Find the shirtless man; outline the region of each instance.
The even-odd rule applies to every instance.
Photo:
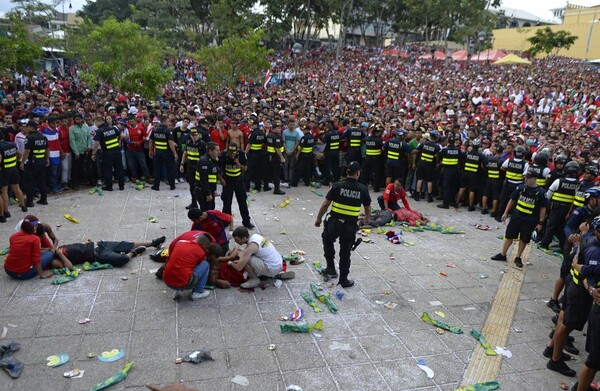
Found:
[[[231,127],[228,131],[228,143],[232,142],[238,145],[238,148],[242,150],[244,149],[244,136],[243,132],[239,129],[239,120],[234,118],[231,123]]]

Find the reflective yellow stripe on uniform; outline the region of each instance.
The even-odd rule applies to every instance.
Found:
[[[225,171],[226,175],[230,177],[235,177],[240,176],[242,171],[241,168],[237,168],[233,169],[226,168]],[[210,180],[210,174],[209,176],[209,182]],[[216,183],[216,180],[215,181]]]
[[[155,141],[155,148],[158,150],[166,150],[168,145],[169,144],[165,141]]]
[[[573,203],[574,199],[574,196],[557,192],[554,192],[552,196],[551,201],[560,202],[569,204]]]
[[[533,212],[535,208],[535,204],[528,203],[520,199],[518,199],[516,209],[521,212],[529,215],[533,214]]]
[[[580,273],[573,267],[571,267],[570,272],[572,276],[572,279],[575,284],[575,285],[579,285],[579,279]]]
[[[262,150],[262,146],[264,145],[261,144],[251,144],[251,145],[250,149],[254,151],[258,151]]]
[[[493,179],[498,179],[500,175],[500,171],[498,170],[488,170],[488,178]]]
[[[189,161],[197,161],[200,159],[200,155],[199,152],[186,151],[187,153],[187,157]]]
[[[350,147],[360,147],[361,145],[361,140],[359,139],[351,139],[350,142]]]
[[[479,167],[478,164],[471,163],[467,162],[465,165],[464,170],[466,171],[473,172],[477,172]]]
[[[449,166],[454,165],[458,165],[458,158],[453,158],[443,157],[442,161],[442,165]]]
[[[267,152],[270,153],[275,153],[275,149],[274,147],[269,145],[268,147],[267,145]]]
[[[301,153],[312,153],[313,151],[313,147],[311,146],[309,147],[304,147],[301,149]]]
[[[393,160],[398,160],[399,158],[399,152],[392,151],[388,150],[387,154],[387,158]]]
[[[112,138],[114,139],[106,140],[105,143],[106,149],[112,149],[118,146],[119,139],[117,138]]]
[[[523,181],[524,177],[525,176],[521,173],[516,173],[509,171],[507,171],[506,174],[506,179],[516,181]]]
[[[540,178],[536,179],[536,184],[540,187],[545,187],[547,183],[547,182],[546,178]]]
[[[195,172],[195,176],[194,177],[196,181],[199,181],[200,179],[200,173],[197,169]]]
[[[329,147],[330,150],[335,150],[339,149],[339,142],[330,142]]]
[[[331,211],[337,213],[354,217],[358,217],[359,216],[361,207],[359,206],[356,207],[343,204],[334,201],[332,204]]]
[[[581,194],[577,193],[574,197],[572,204],[576,207],[583,207],[585,202],[585,199],[583,194]]]
[[[8,169],[16,166],[17,157],[16,155],[9,158],[5,158],[3,162],[4,162],[4,168]]]
[[[208,174],[208,183],[217,183],[217,175],[215,174]]]
[[[377,156],[381,155],[381,149],[366,149],[366,155],[369,156]]]
[[[37,159],[42,159],[45,157],[46,151],[45,149],[34,149],[33,152],[34,158]]]
[[[421,160],[424,162],[433,162],[434,156],[428,153],[421,152]]]

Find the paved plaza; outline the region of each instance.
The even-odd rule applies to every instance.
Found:
[[[504,226],[476,212],[441,210],[423,201],[410,203],[436,223],[464,230],[464,235],[444,235],[438,232],[404,233],[404,238],[415,246],[393,244],[374,232],[369,235],[373,243],[362,243],[352,255],[351,277],[357,284],[346,290],[326,284],[312,268],[312,261],[322,261],[321,229],[313,226],[322,198],[305,187],[286,189],[291,203],[284,208],[278,207],[285,198],[268,193],[251,194],[250,210],[257,232],[269,238],[284,256],[297,249],[305,251],[306,263],[289,267],[297,276],[277,289],[270,280],[265,289],[249,293],[234,289],[213,291],[208,299],[192,302],[187,297],[175,302],[169,289],[149,271],[161,265],[150,260],[147,253],[119,269],[82,272],[76,280],[56,287],[47,280],[14,281],[2,273],[0,279],[0,332],[8,330],[0,344],[17,341],[22,349],[14,355],[26,365],[20,379],[12,380],[4,373],[0,374],[0,390],[86,390],[120,370],[129,360],[135,363],[126,380],[111,389],[143,390],[146,383],[163,385],[178,382],[197,390],[283,390],[294,384],[305,390],[453,390],[469,379],[498,380],[502,390],[555,390],[563,380],[571,385],[574,381],[546,369],[542,352],[548,341],[553,312],[545,306],[558,272],[560,260],[533,248],[523,274],[502,262],[489,261],[489,257],[499,252]],[[37,205],[28,211],[54,227],[61,244],[85,239],[142,241],[165,235],[168,241],[191,227],[184,208],[189,202],[188,184],[178,184],[176,191],[126,190],[89,195],[87,189],[49,198],[49,206]],[[480,356],[481,346],[469,333],[470,329],[491,330],[492,316],[500,318],[497,334],[507,336],[506,348],[512,352],[512,358]],[[344,300],[333,299],[340,311],[315,313],[299,295],[317,281],[330,292],[345,291]],[[279,317],[300,308],[304,309],[306,322],[323,321],[324,329],[316,334],[281,334]],[[436,328],[420,320],[424,310],[432,317],[463,329],[464,334],[438,333]],[[202,348],[210,349],[214,362],[175,364],[177,358]],[[17,222],[24,214],[12,207],[13,218],[0,227],[0,248],[5,248]],[[123,359],[108,364],[86,356],[117,348],[126,351]],[[46,367],[46,356],[67,352],[71,361],[59,368]],[[497,292],[517,292],[521,288],[514,317],[510,310],[510,295],[492,305]],[[65,379],[62,373],[75,367],[86,371],[82,379]],[[416,364],[420,358],[435,372],[431,380]],[[236,374],[248,379],[247,387],[230,382]],[[568,364],[579,370],[585,358],[585,353]],[[575,332],[576,344],[583,352],[585,336]],[[62,216],[67,212],[80,220],[80,224],[71,223]],[[491,225],[489,232],[474,228],[477,223]],[[383,301],[398,304],[392,309],[378,303]],[[87,324],[78,324],[84,317],[92,320]],[[487,336],[494,348],[496,344],[494,336]],[[484,379],[496,370],[498,377]],[[236,224],[242,223],[236,212]],[[158,220],[150,224],[150,215]]]

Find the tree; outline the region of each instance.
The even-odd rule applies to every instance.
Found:
[[[61,0],[54,0],[49,4],[46,3],[40,0],[10,0],[14,5],[7,15],[9,16],[13,15],[17,17],[22,21],[29,24],[36,24],[47,28],[49,23],[56,15],[55,7],[59,4]]]
[[[81,10],[77,14],[84,19],[89,18],[94,24],[102,24],[107,19],[112,17],[119,21],[131,18],[132,14],[132,5],[135,6],[139,0],[96,0],[94,1],[87,1]]]
[[[216,36],[217,42],[223,42],[228,38],[242,36],[248,32],[260,27],[262,20],[261,16],[251,11],[255,0],[212,0],[210,6],[210,19],[216,32]]]
[[[530,42],[531,46],[528,51],[533,58],[540,53],[544,53],[547,55],[553,54],[555,57],[562,48],[568,50],[579,37],[573,35],[566,31],[562,30],[554,32],[549,26],[537,30],[534,36],[527,39]]]
[[[128,92],[136,92],[149,99],[154,98],[159,92],[159,86],[170,80],[173,76],[173,70],[162,68],[164,44],[158,40],[143,34],[139,25],[129,20],[119,22],[113,18],[109,18],[100,25],[96,25],[88,21],[71,37],[75,54],[79,57],[79,62],[87,65],[87,70],[82,74],[82,78],[91,85],[98,83],[115,85]]]
[[[13,71],[22,71],[28,67],[34,68],[39,66],[39,61],[43,53],[41,47],[35,41],[32,34],[27,28],[27,26],[17,15],[13,14],[8,16],[11,23],[10,35],[0,37],[0,72],[9,69]]]
[[[207,74],[206,86],[212,90],[224,87],[233,87],[237,86],[243,76],[247,79],[257,79],[263,74],[261,73],[271,67],[266,57],[271,53],[264,45],[260,45],[264,34],[263,30],[258,30],[247,37],[231,37],[224,40],[219,46],[202,48],[197,55],[198,60],[205,66]]]

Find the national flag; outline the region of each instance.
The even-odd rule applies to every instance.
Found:
[[[264,88],[266,89],[271,80],[272,76],[272,75],[270,71],[271,70],[267,70],[266,76],[265,77]]]

